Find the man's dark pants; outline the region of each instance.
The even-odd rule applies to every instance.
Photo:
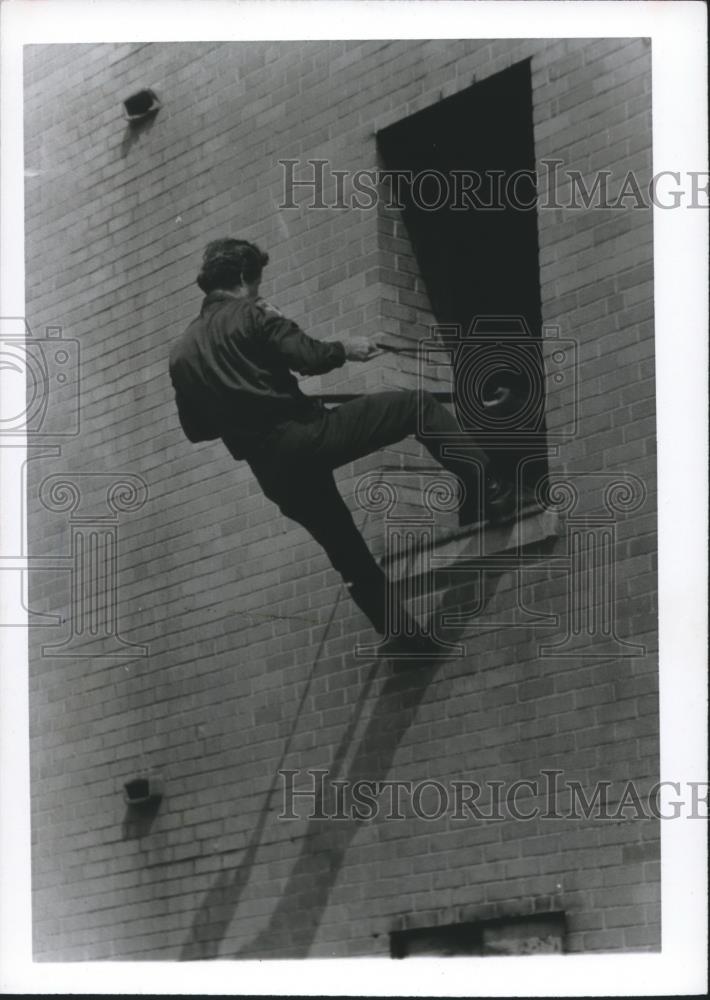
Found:
[[[467,490],[479,491],[481,470],[486,466],[486,454],[467,443],[465,451],[472,461],[442,454],[443,435],[456,435],[460,444],[460,429],[455,417],[429,393],[403,390],[365,395],[329,410],[320,407],[307,417],[280,425],[265,439],[259,453],[249,458],[249,463],[266,496],[276,504],[284,515],[305,527],[326,552],[333,566],[349,586],[351,595],[379,632],[385,634],[384,601],[386,577],[371,554],[335,484],[332,470],[414,434],[439,463],[462,479]]]

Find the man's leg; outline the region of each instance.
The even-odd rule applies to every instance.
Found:
[[[304,465],[298,479],[265,475],[259,469],[252,467],[267,497],[277,504],[285,516],[301,524],[322,547],[348,587],[350,595],[380,634],[386,634],[386,608],[387,578],[371,553],[337,487],[329,470],[315,470]]]
[[[320,463],[335,468],[413,435],[420,441],[438,463],[461,479],[466,491],[465,511],[462,521],[474,520],[481,514],[488,461],[485,452],[463,436],[455,417],[429,393],[412,390],[399,390],[367,394],[339,406],[326,414],[315,439],[309,442],[309,453]],[[447,454],[446,445],[457,448],[465,457]]]
[[[340,405],[327,413],[325,431],[316,444],[314,455],[333,467],[347,463],[381,448],[398,442],[410,435],[416,436],[438,462],[443,464],[449,460],[441,455],[441,444],[454,443],[465,446],[468,452],[485,466],[487,459],[485,453],[471,442],[464,439],[457,420],[431,393],[412,390],[394,390],[378,393],[366,394]],[[467,464],[458,462],[459,468]]]

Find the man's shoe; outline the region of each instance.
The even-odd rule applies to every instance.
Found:
[[[460,527],[468,526],[485,521],[494,524],[510,519],[515,512],[516,500],[513,484],[494,475],[490,475],[486,477],[485,488],[485,505],[482,511],[478,496],[472,493],[467,496],[458,513]]]
[[[487,519],[490,524],[496,524],[511,519],[515,512],[516,506],[516,496],[513,484],[496,476],[489,476],[486,481],[486,511]]]

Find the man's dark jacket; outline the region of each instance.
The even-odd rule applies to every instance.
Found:
[[[188,439],[193,442],[223,438],[234,457],[247,458],[257,453],[262,439],[279,424],[315,412],[318,404],[301,392],[291,371],[306,375],[322,374],[342,365],[346,359],[343,345],[339,342],[325,343],[309,337],[293,322],[283,317],[264,303],[215,291],[205,296],[200,313],[170,352],[170,376],[175,392],[180,423]]]

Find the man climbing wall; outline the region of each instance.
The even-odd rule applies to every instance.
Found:
[[[308,375],[324,374],[350,361],[365,362],[380,352],[366,337],[328,343],[315,340],[259,297],[259,286],[269,256],[251,242],[228,237],[208,243],[196,283],[205,294],[200,313],[170,351],[170,370],[181,425],[190,442],[221,439],[236,460],[246,460],[265,494],[288,517],[303,525],[324,549],[346,583],[352,597],[380,634],[386,634],[386,576],[371,554],[335,484],[332,470],[414,434],[438,462],[461,479],[465,495],[459,514],[461,525],[481,519],[481,475],[486,515],[492,520],[510,512],[512,489],[489,474],[486,454],[478,448],[469,449],[471,461],[442,456],[442,434],[460,438],[460,426],[448,410],[429,394],[407,389],[366,394],[328,410],[319,399],[303,395],[293,372]]]

